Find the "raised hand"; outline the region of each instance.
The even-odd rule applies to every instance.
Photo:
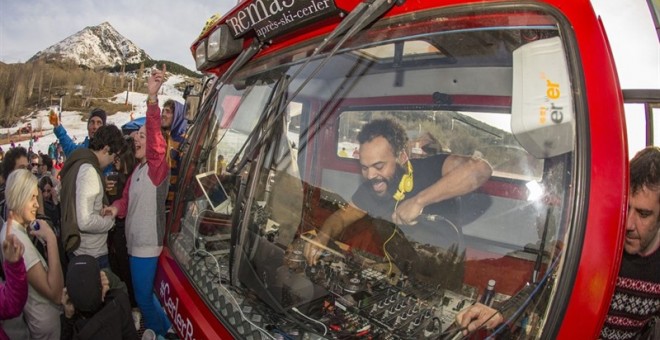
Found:
[[[15,234],[8,234],[2,245],[3,258],[7,261],[11,263],[15,263],[21,259],[23,255],[24,251],[24,246],[18,239]]]
[[[59,124],[59,118],[57,112],[56,114],[54,110],[51,110],[49,114],[49,121],[50,123],[53,127],[57,127]]]
[[[156,69],[152,69],[150,78],[149,76],[147,85],[148,89],[148,94],[151,99],[156,98],[161,87],[165,79],[166,70],[166,66],[164,63],[161,70]]]

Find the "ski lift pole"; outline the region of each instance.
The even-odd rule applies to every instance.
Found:
[[[130,88],[130,84],[131,83],[127,82],[127,86],[126,97],[124,106],[128,104],[128,100]]]
[[[121,41],[122,64],[121,74],[122,80],[122,86],[123,84],[123,80],[125,80],[125,73],[126,57],[129,51],[128,50],[128,44],[126,40]],[[128,105],[128,99],[130,88],[130,82],[127,81],[127,86],[126,97],[124,105]]]
[[[59,110],[58,115],[60,123],[62,119],[63,103],[63,99],[64,93],[59,92]]]

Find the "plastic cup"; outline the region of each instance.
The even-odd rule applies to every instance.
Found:
[[[115,171],[112,171],[106,174],[106,187],[108,182],[113,182],[113,185],[107,189],[108,194],[111,195],[117,195],[117,184],[119,177],[119,173]]]

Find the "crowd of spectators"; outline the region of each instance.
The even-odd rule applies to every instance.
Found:
[[[128,135],[114,125],[106,123],[106,112],[98,108],[90,112],[87,124],[88,136],[80,143],[70,136],[58,119],[50,119],[57,141],[50,145],[47,153],[36,152],[15,144],[7,150],[0,149],[0,214],[3,270],[0,274],[4,283],[0,288],[0,320],[4,320],[0,329],[0,339],[137,339],[141,333],[160,338],[177,338],[162,307],[153,297],[152,290],[159,256],[163,246],[167,195],[171,185],[170,174],[177,172],[178,146],[185,134],[184,105],[175,101],[166,101],[161,112],[157,95],[164,80],[165,70],[153,70],[148,82],[146,122]]]

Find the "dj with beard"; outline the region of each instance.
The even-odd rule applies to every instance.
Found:
[[[402,126],[390,119],[378,119],[365,124],[357,137],[359,144],[359,160],[364,181],[353,194],[351,203],[333,213],[324,223],[315,240],[317,244],[327,245],[330,239],[336,239],[350,225],[368,215],[377,220],[385,220],[407,229],[406,234],[415,232],[417,220],[422,214],[438,214],[451,220],[449,215],[456,212],[455,198],[473,191],[481,186],[491,176],[492,170],[487,161],[477,157],[470,157],[448,154],[440,154],[421,159],[409,159],[405,150],[409,139]],[[322,253],[320,248],[310,242],[305,245],[304,254],[309,264],[315,264]],[[455,230],[430,230],[431,236],[443,238],[446,231],[456,237]]]

